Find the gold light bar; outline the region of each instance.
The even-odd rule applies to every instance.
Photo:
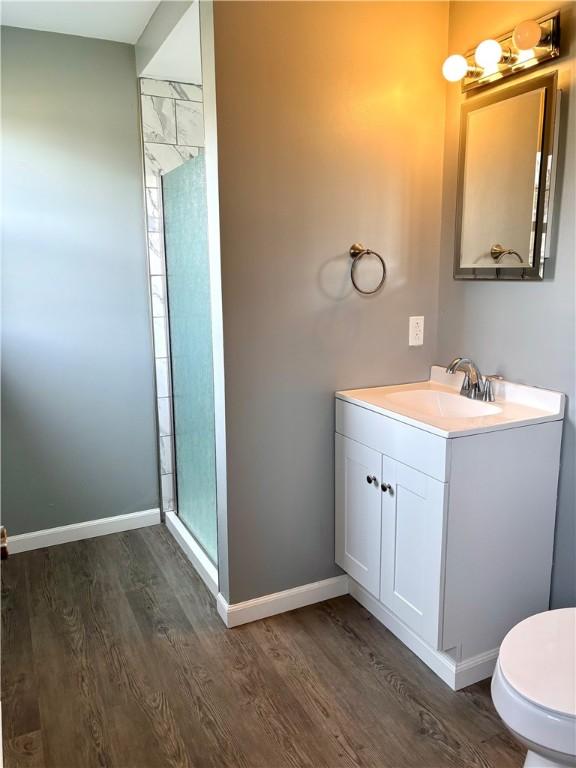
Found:
[[[462,79],[462,91],[464,92],[490,84],[535,66],[545,61],[560,56],[560,26],[559,11],[554,12],[534,20],[540,25],[542,32],[539,43],[533,48],[526,50],[521,50],[515,45],[512,31],[494,39],[501,45],[503,54],[500,61],[490,66],[479,69],[475,56],[477,48],[467,51],[465,58],[468,64],[468,72]]]

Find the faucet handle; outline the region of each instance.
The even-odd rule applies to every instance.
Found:
[[[485,377],[484,382],[484,386],[482,394],[482,400],[490,402],[494,402],[495,398],[492,384],[494,381],[498,381],[503,380],[503,376],[499,375],[490,375]]]

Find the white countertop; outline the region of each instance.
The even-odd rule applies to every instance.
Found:
[[[484,403],[480,401],[469,401],[459,394],[463,378],[463,373],[447,374],[442,367],[432,366],[429,381],[397,385],[340,391],[335,394],[338,399],[355,404],[394,419],[443,437],[449,438],[513,428],[562,419],[564,415],[565,395],[555,391],[503,381],[493,381],[495,403]],[[484,410],[495,411],[486,414],[459,416],[451,412],[447,415],[442,412],[444,402],[455,405],[445,409],[449,411],[458,411],[460,406],[465,410],[470,402],[470,410],[482,410],[481,406],[495,406]],[[448,393],[447,398],[441,394],[435,399],[421,392]],[[454,396],[463,398],[464,403],[454,400]],[[398,393],[407,393],[399,397],[390,397]]]

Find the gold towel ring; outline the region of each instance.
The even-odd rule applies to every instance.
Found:
[[[379,291],[383,284],[386,278],[386,267],[383,258],[376,252],[370,249],[366,248],[360,243],[355,243],[349,248],[350,257],[353,259],[351,267],[351,280],[355,289],[360,293],[366,295],[372,295]],[[359,287],[355,278],[355,271],[358,264],[365,255],[373,255],[379,260],[382,268],[382,276],[377,286],[372,290],[366,290]]]

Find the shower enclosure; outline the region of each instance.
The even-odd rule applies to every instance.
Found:
[[[212,2],[191,3],[152,58],[144,61],[139,76],[146,205],[146,230],[153,329],[158,425],[158,448],[162,519],[212,594],[227,590],[227,563],[218,563],[218,539],[224,553],[226,545],[226,456],[223,335],[220,260],[217,139]]]
[[[208,246],[205,160],[203,148],[198,154],[162,176],[162,189],[166,267],[167,301],[170,346],[176,493],[176,507],[179,517],[214,564],[217,560],[217,527],[214,390],[209,259]]]

